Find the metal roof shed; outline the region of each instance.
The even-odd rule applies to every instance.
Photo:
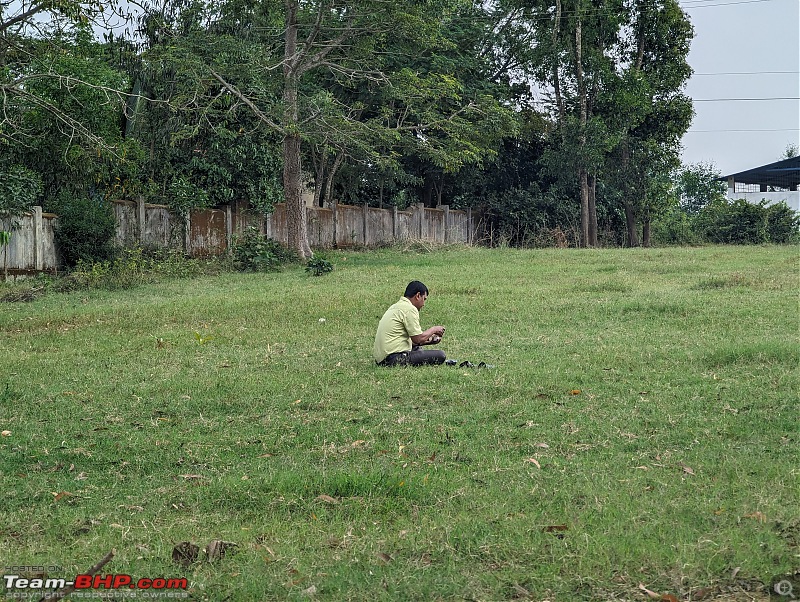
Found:
[[[800,156],[798,156],[722,177],[721,180],[727,180],[730,188],[737,183],[760,186],[760,192],[768,192],[768,187],[779,188],[796,192],[800,183]]]
[[[798,156],[719,178],[719,180],[727,181],[728,187],[727,198],[732,200],[739,199],[744,199],[752,203],[758,203],[763,200],[770,204],[784,202],[793,210],[800,211],[800,192],[798,188],[800,184],[800,156]]]

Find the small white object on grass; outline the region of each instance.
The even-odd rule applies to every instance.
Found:
[[[325,323],[326,321],[327,320],[323,317],[324,318],[319,318],[319,323]]]

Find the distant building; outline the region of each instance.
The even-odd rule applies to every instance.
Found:
[[[752,203],[757,203],[765,199],[769,205],[785,201],[788,206],[795,211],[800,211],[800,192],[797,187],[800,182],[800,156],[798,156],[737,173],[724,176],[719,179],[727,181],[728,187],[727,198],[731,200],[744,199]]]

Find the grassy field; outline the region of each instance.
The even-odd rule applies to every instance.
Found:
[[[650,250],[500,250],[448,248],[430,252],[333,253],[334,272],[315,279],[298,267],[275,274],[231,274],[166,282],[120,292],[92,291],[48,295],[31,303],[0,304],[0,480],[0,562],[7,566],[43,566],[51,578],[83,573],[114,548],[117,552],[101,573],[127,573],[136,578],[188,578],[188,600],[589,600],[764,600],[771,578],[800,567],[798,380],[798,251],[792,247],[711,247]],[[442,347],[453,359],[494,364],[492,370],[441,366],[392,370],[375,367],[370,353],[377,320],[412,278],[424,281],[432,291],[420,322],[448,327]],[[172,560],[173,547],[186,540],[201,547],[197,561],[184,566]],[[215,539],[234,543],[222,559],[209,558],[201,549]]]

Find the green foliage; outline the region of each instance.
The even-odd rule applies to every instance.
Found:
[[[0,166],[0,217],[14,217],[30,209],[42,195],[42,182],[40,174],[19,165],[11,165],[4,169]]]
[[[308,260],[305,269],[306,272],[314,276],[318,277],[333,271],[333,264],[323,255],[318,252],[314,256]]]
[[[574,202],[558,196],[552,192],[542,193],[535,184],[526,189],[517,187],[489,195],[487,199],[486,217],[491,225],[491,238],[489,242],[493,244],[501,242],[513,246],[577,246],[578,241],[577,225],[574,220]]]
[[[195,208],[200,209],[210,206],[209,193],[198,186],[184,176],[181,176],[172,181],[167,199],[168,204],[172,210],[181,215],[187,215],[191,209]]]
[[[41,174],[45,198],[52,198],[62,191],[69,191],[78,195],[95,194],[120,197],[135,194],[141,189],[143,152],[135,140],[122,140],[120,121],[124,105],[121,93],[127,86],[124,74],[109,64],[105,46],[93,41],[91,27],[82,26],[75,29],[47,31],[47,35],[26,41],[26,52],[12,53],[8,58],[13,70],[26,76],[24,84],[11,85],[3,96],[4,114],[13,116],[8,127],[0,132],[22,143],[8,145],[4,151],[11,162],[20,164]]]
[[[651,225],[652,242],[656,245],[691,245],[701,243],[704,239],[697,227],[697,218],[678,207],[672,207],[654,220]]]
[[[707,205],[717,203],[725,199],[726,184],[718,180],[720,173],[712,163],[705,163],[701,162],[683,167],[678,171],[674,181],[676,192],[680,200],[680,206],[687,214],[696,215]]]
[[[770,204],[765,208],[766,230],[769,243],[780,244],[795,243],[800,241],[800,213],[794,211],[784,202]]]
[[[245,232],[234,238],[231,248],[234,264],[238,269],[243,271],[266,272],[277,271],[285,264],[296,262],[298,260],[297,255],[278,242],[267,237],[254,227],[249,227]]]
[[[797,240],[798,215],[783,204],[769,205],[763,200],[758,203],[751,203],[743,199],[728,201],[719,201],[706,206],[698,216],[698,227],[708,242],[727,244],[742,244],[785,243]]]
[[[724,199],[711,202],[694,215],[675,207],[653,221],[653,239],[656,244],[677,245],[710,243],[723,244],[786,244],[795,243],[800,240],[800,215],[788,207],[785,202],[770,204],[763,200],[758,203],[751,203],[741,199],[731,201]]]
[[[55,240],[62,262],[68,266],[76,266],[79,262],[90,263],[108,261],[116,255],[117,249],[114,241],[116,229],[116,221],[111,203],[100,196],[80,196],[65,192],[61,192],[51,209],[59,216],[55,232]]]
[[[144,40],[136,56],[129,59],[126,66],[135,88],[157,102],[142,104],[128,116],[127,130],[151,151],[147,165],[154,185],[147,195],[152,201],[178,206],[180,211],[203,206],[234,202],[247,203],[260,213],[267,213],[282,197],[280,135],[263,126],[251,108],[220,87],[220,82],[208,75],[211,69],[221,73],[237,87],[251,93],[259,109],[271,114],[279,109],[267,105],[281,98],[272,72],[263,69],[264,63],[273,60],[274,49],[263,43],[264,30],[259,26],[271,26],[275,6],[265,5],[255,13],[249,6],[229,1],[214,5],[200,2],[187,5],[156,6],[146,3],[140,23]],[[170,198],[173,187],[187,193],[187,181],[203,194],[184,194],[176,201]]]
[[[299,178],[312,175],[323,200],[406,206],[419,202],[478,207],[489,201],[494,231],[511,244],[539,244],[571,237],[579,210],[576,173],[588,170],[598,183],[597,214],[613,241],[623,203],[631,205],[638,220],[650,219],[669,205],[659,192],[691,116],[691,103],[679,91],[689,72],[685,59],[692,28],[676,0],[628,5],[616,0],[596,11],[568,2],[558,25],[551,4],[505,0],[489,3],[448,0],[402,3],[362,0],[329,3],[313,2],[144,2],[137,38],[97,42],[81,11],[100,6],[63,0],[35,5],[33,13],[59,14],[70,19],[27,36],[25,23],[0,32],[0,101],[4,117],[0,130],[5,163],[22,165],[41,174],[46,200],[66,190],[77,196],[129,198],[139,194],[183,213],[198,207],[239,201],[264,214],[284,197],[282,141],[287,132],[301,136],[307,174],[292,173],[290,190],[299,189]],[[531,102],[531,80],[560,91],[563,103],[545,110]],[[296,7],[297,54],[286,61],[287,6]],[[582,81],[579,86],[575,47],[577,21],[582,23]]]

